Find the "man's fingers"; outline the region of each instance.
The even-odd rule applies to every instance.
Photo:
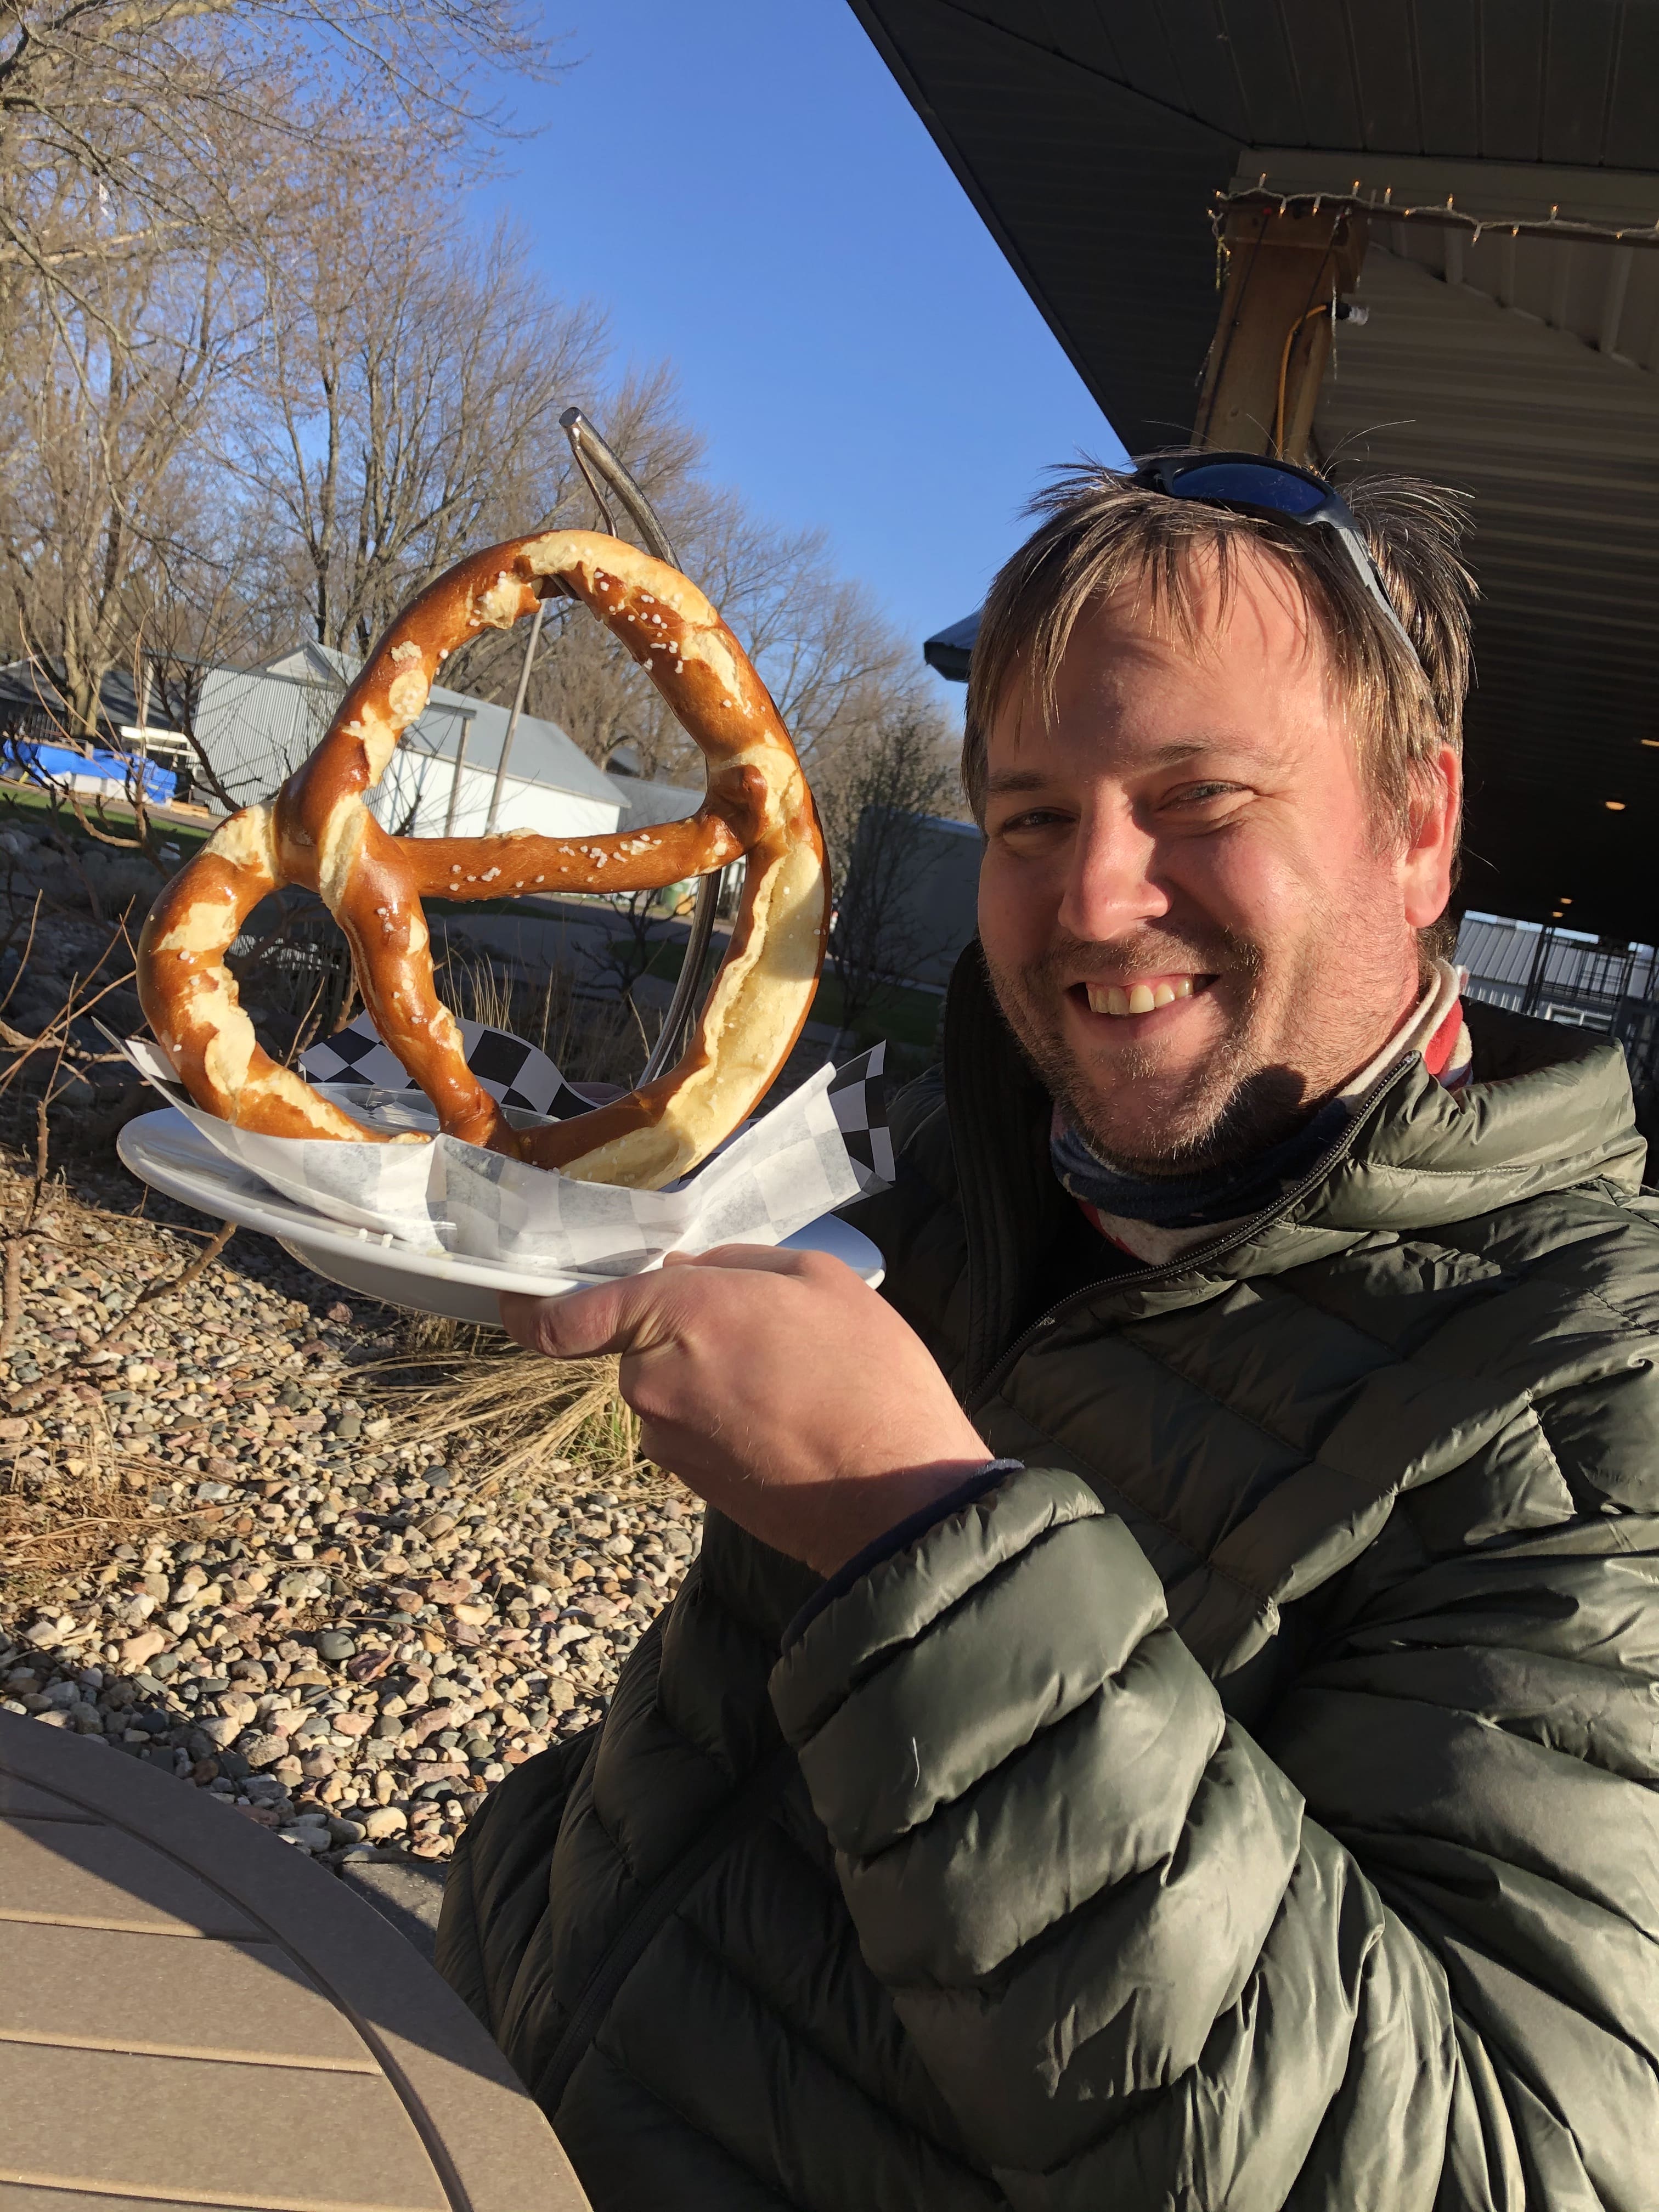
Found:
[[[502,1292],[500,1305],[504,1325],[518,1342],[552,1358],[568,1359],[607,1353],[637,1356],[684,1340],[699,1321],[740,1331],[759,1286],[741,1289],[730,1277],[750,1279],[757,1273],[791,1278],[806,1286],[829,1287],[858,1280],[839,1262],[820,1254],[785,1252],[776,1248],[732,1244],[698,1255],[669,1255],[661,1269],[547,1298]]]
[[[666,1340],[672,1333],[668,1313],[677,1302],[660,1274],[653,1273],[548,1298],[504,1291],[500,1300],[503,1324],[519,1343],[556,1358],[573,1358],[607,1353],[635,1353]]]
[[[664,1271],[683,1267],[715,1267],[737,1271],[759,1272],[805,1278],[826,1262],[839,1270],[844,1264],[825,1254],[794,1252],[775,1247],[733,1243],[696,1253],[669,1253],[661,1263]]]

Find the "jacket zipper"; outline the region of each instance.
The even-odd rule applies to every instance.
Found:
[[[1180,1260],[1102,1279],[1067,1296],[1038,1318],[996,1362],[986,1377],[963,1398],[963,1408],[970,1416],[981,1409],[1035,1341],[1063,1316],[1105,1291],[1138,1290],[1196,1272],[1246,1244],[1288,1212],[1338,1166],[1352,1149],[1376,1104],[1401,1074],[1421,1056],[1413,1051],[1378,1078],[1358,1104],[1346,1130],[1294,1187],[1277,1201],[1209,1246],[1199,1248]]]

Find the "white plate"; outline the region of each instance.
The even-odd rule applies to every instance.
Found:
[[[359,1293],[393,1305],[499,1327],[497,1297],[503,1290],[545,1296],[607,1279],[576,1273],[532,1273],[505,1262],[450,1255],[431,1256],[403,1246],[390,1236],[342,1224],[281,1194],[224,1156],[175,1109],[165,1108],[130,1121],[118,1134],[118,1153],[131,1172],[189,1206],[270,1237],[313,1272]],[[879,1249],[862,1233],[830,1214],[784,1240],[783,1249],[823,1251],[840,1259],[874,1288],[884,1278]]]

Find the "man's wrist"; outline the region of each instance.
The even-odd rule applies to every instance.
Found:
[[[983,1472],[990,1462],[983,1453],[933,1462],[879,1476],[835,1486],[833,1520],[828,1520],[809,1565],[826,1577],[840,1572],[848,1562],[884,1538],[890,1529],[920,1515],[929,1518],[945,1499]]]
[[[822,1587],[790,1621],[781,1641],[786,1649],[798,1638],[812,1620],[872,1568],[905,1548],[951,1514],[971,1504],[1011,1474],[1022,1471],[1023,1462],[1011,1458],[940,1463],[915,1471],[910,1504],[902,1506],[896,1484],[885,1480],[879,1486],[883,1501],[894,1517],[887,1520],[856,1550],[827,1573]]]

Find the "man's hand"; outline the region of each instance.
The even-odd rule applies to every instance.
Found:
[[[827,1576],[898,1521],[964,1480],[991,1457],[922,1343],[899,1316],[840,1261],[822,1255],[732,1245],[696,1256],[671,1255],[660,1270],[546,1300],[504,1294],[502,1319],[519,1342],[558,1358],[620,1352],[622,1394],[641,1419],[644,1452],[762,1540]]]

